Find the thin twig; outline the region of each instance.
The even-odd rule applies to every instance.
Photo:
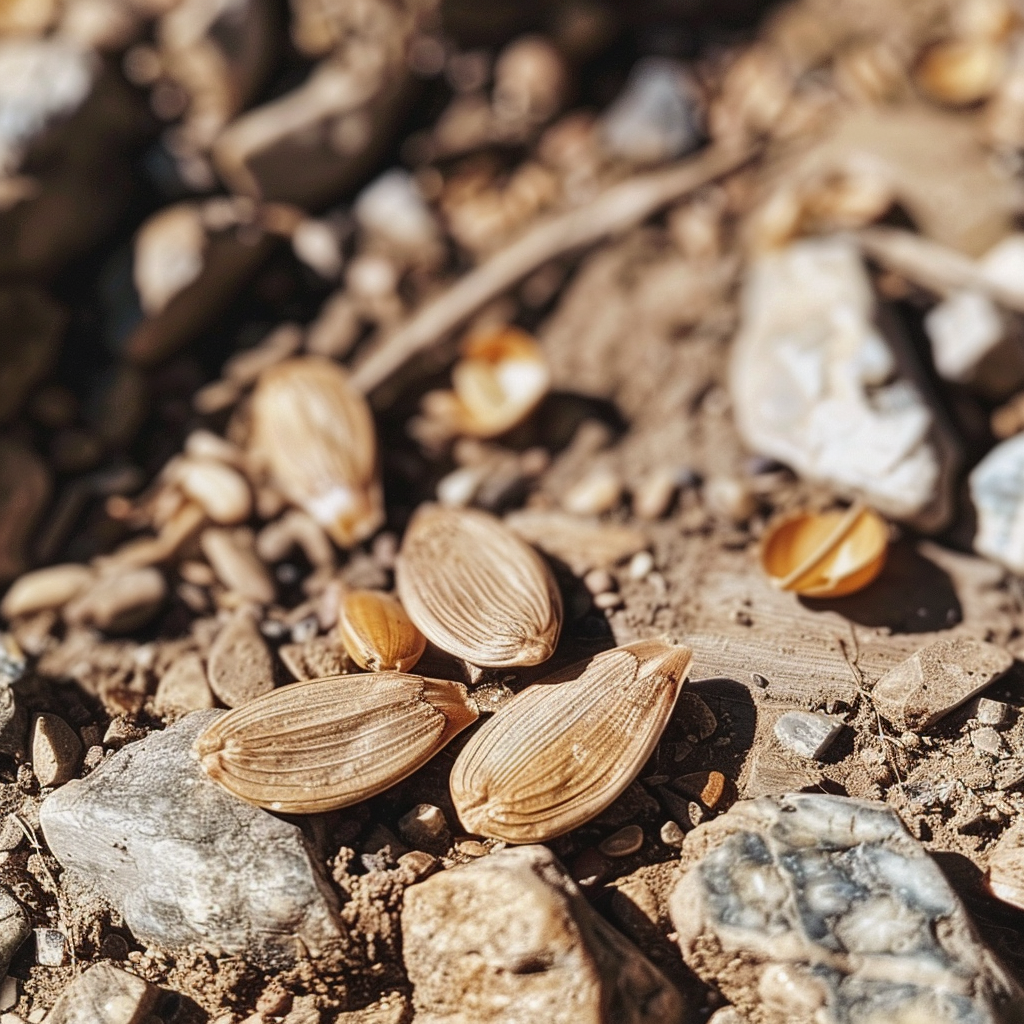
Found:
[[[436,344],[491,300],[500,295],[550,260],[631,228],[670,203],[747,163],[757,151],[712,146],[694,158],[659,171],[633,177],[611,187],[583,206],[542,220],[411,315],[405,322],[383,337],[371,353],[354,369],[353,383],[365,393],[374,390],[401,368],[412,357]]]

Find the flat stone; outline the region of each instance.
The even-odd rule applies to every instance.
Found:
[[[45,1021],[49,1024],[141,1024],[153,1019],[150,1015],[155,1008],[161,993],[160,989],[135,975],[106,963],[99,963],[85,970],[61,993]]]
[[[75,731],[60,716],[44,713],[36,715],[33,721],[31,747],[33,770],[41,786],[46,787],[61,786],[71,779],[81,762],[83,751],[82,743]]]
[[[195,739],[222,712],[200,711],[119,750],[84,779],[71,781],[45,799],[39,813],[45,841],[64,868],[77,873],[118,909],[138,940],[171,949],[192,945],[241,956],[268,967],[290,962],[307,950],[315,954],[341,934],[335,896],[310,855],[301,829],[231,795],[207,779],[191,749]]]
[[[36,962],[39,966],[56,967],[63,965],[67,944],[67,937],[61,931],[51,928],[35,928]]]
[[[1015,1024],[1024,1018],[1024,992],[978,937],[962,904],[937,865],[886,804],[821,794],[792,794],[743,802],[688,836],[680,859],[683,873],[670,900],[670,913],[684,960],[702,979],[716,987],[751,1024],[866,1024],[927,1021],[931,1024]]]
[[[844,723],[823,714],[803,711],[791,711],[783,714],[774,725],[775,736],[783,747],[802,757],[817,760],[824,754],[844,727]]]
[[[154,698],[154,708],[160,714],[166,714],[170,712],[185,712],[208,709],[214,707],[214,697],[207,680],[206,670],[201,657],[196,653],[188,653],[175,660],[161,677]]]
[[[259,630],[255,616],[250,608],[241,607],[217,635],[211,647],[207,666],[209,685],[214,694],[228,707],[238,707],[274,688],[273,664],[270,652]]]
[[[31,932],[31,926],[27,911],[6,887],[0,886],[0,977],[4,976],[14,955]]]
[[[993,728],[986,725],[971,732],[971,738],[972,746],[978,751],[998,758],[1004,751],[1003,744],[998,732]]]
[[[442,872],[406,889],[402,914],[403,958],[411,981],[417,1024],[630,1024],[680,1024],[688,1017],[683,999],[667,979],[620,933],[594,911],[552,853],[541,845],[504,849],[465,866]]]
[[[986,880],[987,887],[995,897],[1019,909],[1024,910],[1024,822],[1019,822],[1014,826],[1003,833],[990,852]]]
[[[916,731],[926,730],[947,714],[975,696],[1006,672],[1013,663],[1013,657],[1002,647],[968,637],[960,636],[934,642],[890,670],[877,683],[870,693],[876,709],[900,729]]]
[[[1013,712],[1010,706],[1003,702],[981,697],[978,702],[975,716],[980,724],[993,727],[1000,727],[1009,724],[1013,716]]]

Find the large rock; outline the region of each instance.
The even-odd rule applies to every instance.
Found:
[[[963,907],[936,864],[885,804],[827,795],[799,794],[745,801],[688,836],[683,852],[684,874],[671,898],[670,911],[684,959],[701,977],[718,988],[752,1024],[1018,1024],[1024,1017],[1024,993],[979,939]]]
[[[175,725],[125,747],[83,780],[70,781],[43,802],[39,816],[47,845],[66,869],[77,872],[119,910],[139,940],[170,948],[196,944],[211,950],[240,955],[267,966],[290,962],[307,950],[315,954],[340,934],[335,896],[308,851],[301,829],[228,794],[205,777],[191,749],[197,734],[223,712],[199,710]]]
[[[618,1024],[678,1024],[689,1019],[682,998],[665,977],[623,936],[593,911],[551,852],[540,845],[507,849],[456,869],[439,873],[405,891],[402,921],[404,963],[413,984],[417,1024]]]
[[[927,530],[940,529],[952,514],[952,490],[958,457],[950,434],[943,429],[912,380],[913,365],[908,352],[894,348],[875,326],[876,305],[870,282],[855,245],[837,238],[805,240],[757,258],[748,269],[741,301],[743,320],[731,357],[730,388],[736,421],[745,443],[754,450],[787,463],[802,476],[827,483],[838,491],[862,498],[883,513]]]

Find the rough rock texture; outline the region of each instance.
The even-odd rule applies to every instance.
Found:
[[[737,425],[746,443],[754,450],[787,463],[802,476],[830,484],[842,492],[861,497],[887,515],[933,531],[949,521],[955,456],[953,446],[885,339],[874,326],[875,304],[870,282],[855,246],[839,239],[805,240],[759,258],[748,271],[742,298],[743,323],[732,353],[730,387]]]
[[[787,749],[805,758],[816,759],[824,754],[843,728],[843,722],[819,713],[800,711],[792,711],[783,714],[774,725],[775,738]]]
[[[989,557],[1017,573],[1024,573],[1024,433],[997,444],[978,464],[969,475],[969,487],[977,518],[977,530],[972,544],[979,554]]]
[[[986,882],[989,889],[997,898],[1024,911],[1024,821],[1020,821],[1014,827],[1003,833],[990,852]]]
[[[27,912],[18,900],[4,887],[0,887],[0,980],[5,975],[12,958],[32,930]]]
[[[306,949],[315,953],[340,934],[335,898],[311,859],[301,829],[233,797],[208,780],[190,749],[195,738],[221,712],[197,711],[175,725],[123,748],[85,779],[70,782],[48,797],[41,807],[40,820],[47,844],[65,868],[79,873],[119,910],[139,940],[170,948],[194,944],[244,956],[260,964],[272,965],[292,960]]]
[[[160,995],[160,989],[139,977],[106,963],[101,963],[93,966],[77,977],[60,996],[46,1019],[48,1024],[140,1024],[155,1019],[148,1015],[155,1007]]]
[[[979,940],[964,909],[937,865],[906,831],[895,812],[882,803],[818,794],[794,794],[743,802],[688,837],[683,853],[683,876],[671,898],[670,911],[684,959],[701,977],[713,984],[754,1024],[918,1024],[1014,1024],[1024,1019],[1024,994]]]
[[[967,637],[955,637],[937,641],[920,650],[881,677],[871,692],[873,703],[880,713],[902,729],[926,730],[944,716],[976,695],[1007,671],[1014,661],[1010,653],[1001,647]]]
[[[672,985],[630,942],[593,911],[550,851],[538,845],[503,850],[466,866],[438,874],[406,890],[402,920],[404,962],[414,989],[416,1020],[422,1024],[591,1024],[667,1024],[689,1019],[682,998]]]

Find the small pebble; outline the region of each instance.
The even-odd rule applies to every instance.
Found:
[[[55,967],[63,964],[66,941],[66,937],[60,932],[54,929],[44,928],[35,928],[36,944],[36,962],[41,966]]]
[[[414,846],[434,844],[448,835],[448,826],[443,811],[437,806],[425,803],[417,805],[399,819],[398,828],[400,835],[408,842]]]
[[[826,751],[844,727],[842,722],[838,722],[822,714],[802,711],[792,711],[783,714],[775,724],[774,733],[783,747],[803,757],[810,759],[819,759]]]
[[[650,551],[642,551],[634,555],[629,564],[628,571],[630,577],[635,580],[644,580],[654,568],[654,558]]]
[[[767,689],[770,684],[768,679],[764,675],[754,672],[756,673],[752,673],[752,680],[755,686],[761,689]]]
[[[605,469],[597,469],[592,471],[567,490],[562,500],[562,506],[567,512],[583,516],[598,515],[608,511],[615,507],[621,499],[623,491],[622,481],[615,472]]]
[[[685,834],[678,824],[673,820],[667,820],[661,827],[659,835],[661,840],[665,845],[676,848],[681,847],[685,838]]]
[[[997,757],[1003,753],[1003,743],[997,731],[989,725],[971,732],[971,742],[975,749],[980,752]]]
[[[316,615],[308,615],[301,619],[291,627],[291,638],[293,643],[300,644],[307,643],[315,638],[319,631],[319,621]]]
[[[602,841],[598,847],[601,853],[614,858],[626,857],[636,852],[642,847],[644,839],[643,831],[639,825],[628,825]]]
[[[616,592],[610,591],[609,592],[601,593],[594,597],[594,606],[601,610],[611,610],[619,607],[624,603],[621,595]]]
[[[668,511],[679,487],[677,470],[667,467],[660,467],[646,475],[634,490],[633,497],[633,509],[638,518],[650,521],[662,518]]]
[[[1011,716],[1011,708],[1005,703],[984,697],[979,699],[976,714],[976,718],[981,725],[995,727],[1006,725],[1009,721]]]
[[[34,772],[42,787],[60,786],[71,779],[80,763],[83,751],[81,741],[73,729],[59,716],[51,714],[38,714],[33,721],[31,745]]]
[[[417,881],[426,877],[433,872],[439,863],[438,858],[424,851],[418,850],[412,850],[398,858],[398,865],[408,869]]]
[[[585,574],[583,579],[584,585],[592,595],[598,595],[615,590],[615,582],[609,571],[602,569],[594,569]]]
[[[0,1011],[7,1011],[17,1004],[18,998],[18,982],[13,976],[7,975],[0,984]]]
[[[756,500],[745,483],[738,478],[727,476],[714,476],[707,479],[704,484],[703,491],[704,501],[708,509],[714,514],[737,524],[743,523],[753,515],[757,507]]]
[[[469,505],[473,500],[486,474],[484,468],[479,466],[467,466],[454,470],[441,479],[437,484],[436,493],[439,503],[448,507],[464,507]]]
[[[488,849],[484,844],[474,840],[464,840],[456,845],[456,851],[465,856],[475,858],[479,858],[487,855]]]

